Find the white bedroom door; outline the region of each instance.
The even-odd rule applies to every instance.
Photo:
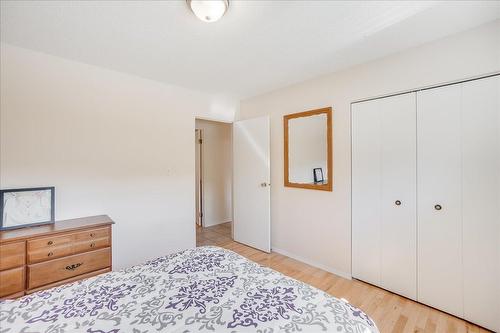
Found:
[[[270,217],[270,122],[268,116],[235,122],[233,127],[233,240],[266,252],[271,252]]]

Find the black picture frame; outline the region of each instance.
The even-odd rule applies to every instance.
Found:
[[[322,168],[314,168],[313,171],[314,183],[320,183],[324,182],[324,177]]]
[[[0,189],[0,230],[8,230],[41,225],[49,224],[53,224],[55,221],[55,187],[51,186],[47,187],[40,187],[26,188],[4,189]],[[46,221],[22,224],[14,226],[4,226],[4,197],[5,193],[18,192],[41,191],[45,191],[50,189],[51,195],[51,205],[50,220]]]

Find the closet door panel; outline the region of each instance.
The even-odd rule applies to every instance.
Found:
[[[412,299],[416,299],[416,97],[415,93],[380,99],[381,121],[381,218],[380,222],[381,230],[381,287]]]
[[[463,316],[462,229],[462,191],[461,120],[461,85],[453,85],[424,91],[418,93],[417,106],[417,154],[418,250],[418,301],[459,316]]]
[[[500,77],[495,77],[463,83],[463,254],[464,276],[464,308],[465,318],[495,331],[500,331],[500,290],[499,286],[500,276],[500,98]]]
[[[381,171],[380,151],[381,147],[381,122],[379,104],[372,102],[352,104],[352,236],[352,273],[353,277],[378,285],[380,284],[380,224],[381,208],[380,203],[381,181],[380,177]]]
[[[416,171],[416,134],[415,93],[401,95],[354,104],[352,110],[353,131],[352,182],[352,217],[353,247],[352,268],[354,277],[414,299],[416,298],[416,205],[415,201]]]

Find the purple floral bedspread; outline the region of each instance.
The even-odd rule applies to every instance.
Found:
[[[0,302],[0,333],[63,333],[67,332],[110,333],[193,332],[260,332],[264,333],[279,332],[378,332],[374,323],[365,313],[346,302],[335,298],[317,289],[250,261],[234,252],[215,247],[201,247],[184,251],[150,261],[144,264],[33,294],[20,299]]]

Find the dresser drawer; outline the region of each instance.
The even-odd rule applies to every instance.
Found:
[[[111,251],[109,247],[102,249],[53,260],[28,266],[28,289],[30,289],[45,285],[97,270],[106,268],[111,266]]]
[[[53,248],[66,245],[71,244],[73,238],[73,234],[64,234],[62,235],[39,238],[31,240],[28,240],[27,248],[28,256],[31,254],[29,253],[39,250],[49,251]]]
[[[106,228],[91,229],[75,233],[74,236],[74,241],[76,242],[89,241],[89,242],[100,238],[110,238],[111,232],[110,227],[104,227]]]
[[[28,295],[39,291],[48,289],[63,285],[64,284],[72,283],[81,280],[96,276],[102,274],[106,273],[111,272],[111,268],[107,268],[95,271],[94,271],[80,275],[67,279],[56,282],[36,288],[27,290],[26,293]]]
[[[51,246],[34,250],[28,251],[28,264],[31,264],[67,256],[73,254],[72,249],[72,244],[70,243],[57,246]]]
[[[0,245],[0,270],[4,270],[16,267],[23,266],[25,263],[25,241],[20,241],[22,242],[18,242]]]
[[[102,228],[90,229],[78,232],[68,233],[62,235],[50,237],[46,237],[28,241],[27,258],[28,256],[28,264],[32,264],[50,260],[97,249],[107,247],[111,245],[111,231],[109,227]]]
[[[103,237],[105,238],[100,238],[89,240],[82,241],[78,242],[75,242],[73,246],[73,253],[80,253],[110,246],[110,238],[108,237]]]
[[[0,297],[6,296],[17,293],[23,291],[25,286],[24,279],[24,267],[20,267],[11,269],[0,272]]]

